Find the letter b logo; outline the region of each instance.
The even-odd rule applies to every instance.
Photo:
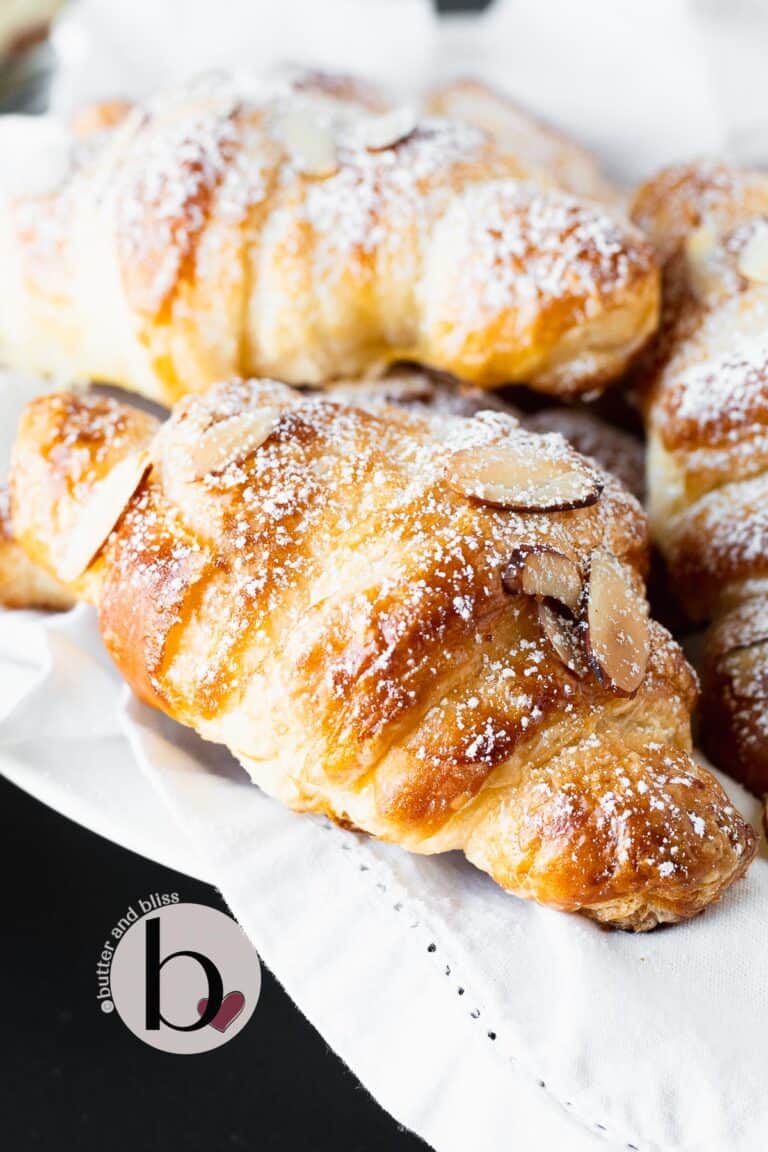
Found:
[[[111,994],[118,1014],[130,1030],[145,1042],[166,1052],[196,1054],[220,1046],[238,1033],[250,1019],[260,993],[260,967],[257,954],[236,922],[220,911],[203,905],[181,903],[151,911],[136,922],[120,940],[111,967]]]

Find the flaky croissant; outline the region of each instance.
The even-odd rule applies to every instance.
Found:
[[[401,358],[426,363],[483,385],[522,380],[545,392],[575,393],[600,387],[618,374],[656,325],[659,299],[658,274],[650,247],[635,228],[597,205],[534,182],[541,178],[476,127],[435,118],[416,123],[399,109],[378,116],[365,109],[333,126],[325,101],[315,113],[310,95],[257,105],[204,85],[129,111],[113,106],[91,120],[101,130],[71,138],[69,167],[56,186],[0,205],[0,361],[38,373],[119,383],[167,404],[230,374],[268,373],[290,382],[317,383],[364,374]]]
[[[673,584],[687,612],[696,621],[712,621],[703,657],[702,742],[714,760],[757,792],[768,791],[768,331],[768,175],[704,163],[665,170],[638,191],[633,215],[654,240],[665,263],[665,304],[661,333],[635,373],[643,387],[649,437],[648,482],[652,528],[665,554]]]
[[[226,744],[263,788],[295,809],[314,811],[424,854],[458,849],[512,893],[563,909],[583,911],[606,924],[639,930],[694,915],[743,874],[754,852],[754,836],[711,775],[691,759],[689,717],[694,694],[693,679],[678,647],[648,616],[639,571],[645,556],[645,528],[638,502],[555,436],[534,436],[503,412],[489,411],[466,417],[381,403],[359,406],[267,381],[232,382],[180,402],[166,425],[107,398],[72,392],[33,401],[24,416],[12,459],[13,526],[28,555],[97,606],[102,636],[116,663],[139,696],[211,740]]]

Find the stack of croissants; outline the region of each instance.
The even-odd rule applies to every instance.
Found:
[[[228,748],[266,792],[289,805],[424,854],[458,850],[511,894],[637,932],[696,915],[744,874],[756,852],[756,835],[691,748],[699,681],[669,631],[650,616],[645,584],[653,540],[655,597],[668,624],[703,637],[698,739],[714,764],[760,795],[768,786],[768,174],[703,161],[664,170],[627,199],[585,150],[483,83],[456,81],[426,95],[417,112],[356,78],[302,71],[259,98],[212,76],[140,104],[106,103],[78,112],[68,136],[66,161],[46,188],[18,189],[0,202],[0,364],[57,381],[55,393],[31,401],[20,422],[0,518],[0,603],[58,610],[79,599],[95,606],[105,646],[139,698]]]

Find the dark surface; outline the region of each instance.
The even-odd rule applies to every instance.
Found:
[[[0,838],[2,842],[3,916],[0,974],[3,1034],[0,1080],[1,1146],[11,1152],[87,1152],[108,1149],[112,1152],[215,1152],[232,1149],[332,1152],[422,1152],[426,1147],[383,1112],[294,1007],[270,973],[263,969],[262,994],[252,1020],[236,1038],[216,1051],[196,1056],[172,1056],[149,1048],[131,1034],[114,1013],[106,1017],[97,1006],[95,968],[106,932],[129,904],[153,891],[177,891],[183,899],[225,908],[216,890],[130,853],[64,819],[0,778]]]
[[[434,0],[434,5],[440,13],[452,13],[461,12],[480,11],[489,7],[494,0]]]

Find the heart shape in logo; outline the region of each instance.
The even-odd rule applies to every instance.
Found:
[[[211,1026],[223,1034],[241,1013],[245,1005],[245,998],[242,992],[234,990],[224,996],[218,1012],[210,1022]],[[208,998],[203,998],[198,1001],[197,1007],[200,1017],[204,1014],[208,1005]]]

